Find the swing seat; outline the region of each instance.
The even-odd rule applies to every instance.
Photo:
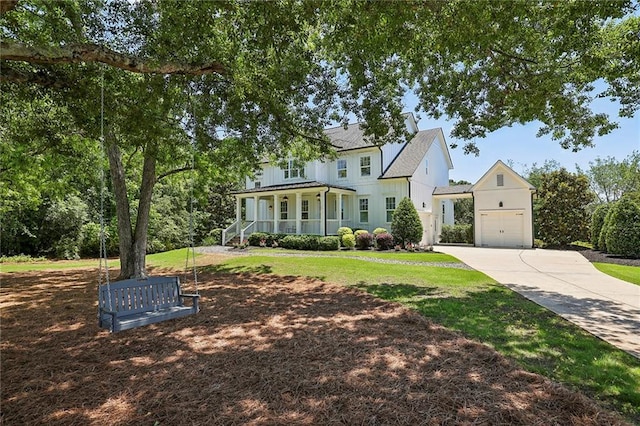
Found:
[[[198,312],[199,294],[182,294],[178,277],[151,277],[146,279],[131,279],[120,281],[106,285],[101,285],[99,289],[99,326],[113,332],[117,332],[168,320],[184,317]],[[184,298],[191,298],[193,303],[189,306],[184,305]]]

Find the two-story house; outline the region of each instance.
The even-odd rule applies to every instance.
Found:
[[[402,197],[410,197],[419,214],[424,228],[422,244],[437,244],[442,224],[454,224],[453,202],[456,198],[482,196],[473,202],[483,210],[476,212],[475,234],[478,245],[508,245],[531,248],[533,240],[527,220],[531,221],[531,194],[533,187],[502,162],[498,162],[476,185],[461,189],[449,186],[449,172],[453,166],[442,129],[419,130],[413,114],[407,114],[406,123],[407,129],[412,136],[408,141],[378,146],[367,143],[359,123],[327,129],[326,133],[337,151],[337,159],[307,162],[303,168],[296,168],[293,160],[288,160],[284,168],[265,162],[254,180],[247,178],[245,189],[236,193],[236,220],[223,234],[223,244],[238,235],[242,239],[255,231],[298,234],[335,235],[340,227],[347,226],[353,229],[365,229],[370,232],[379,227],[390,229],[393,213]],[[526,210],[517,241],[485,235],[482,231],[503,233],[502,220],[512,216],[501,214],[506,197],[516,197],[518,207],[509,201],[510,210],[520,213]],[[510,193],[505,193],[502,184],[486,192],[491,176],[497,172],[515,186],[508,186]],[[491,214],[491,224],[485,221],[485,228],[478,221],[482,214]],[[500,200],[495,212],[493,199]],[[500,226],[493,222],[499,219]]]
[[[232,235],[241,233],[243,237],[255,231],[304,234],[334,235],[341,226],[372,231],[379,227],[390,229],[393,212],[402,197],[410,197],[421,217],[425,231],[423,242],[431,245],[442,223],[453,224],[453,201],[448,199],[438,200],[435,207],[432,195],[436,187],[449,185],[449,171],[453,167],[442,129],[419,130],[413,114],[407,114],[406,125],[413,137],[407,142],[388,144],[378,147],[366,142],[359,124],[326,129],[326,133],[339,154],[335,160],[327,161],[318,160],[306,163],[303,169],[295,168],[293,160],[288,161],[285,169],[265,162],[255,181],[247,178],[246,189],[236,194],[236,221],[226,234],[228,238]]]

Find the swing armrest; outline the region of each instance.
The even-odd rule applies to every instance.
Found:
[[[188,297],[192,299],[193,307],[194,311],[197,312],[199,311],[198,302],[200,295],[198,294],[181,294],[180,296],[181,298]]]

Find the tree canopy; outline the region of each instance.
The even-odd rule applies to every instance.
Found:
[[[121,262],[124,275],[143,275],[150,204],[155,183],[187,168],[194,150],[199,171],[219,180],[251,172],[264,157],[281,158],[291,153],[303,159],[332,151],[323,130],[330,122],[347,122],[353,115],[366,122],[365,134],[379,144],[405,137],[402,96],[414,88],[420,100],[419,109],[435,119],[445,114],[456,122],[452,134],[468,141],[510,124],[541,121],[540,134],[549,134],[567,148],[577,149],[591,144],[595,135],[608,133],[616,126],[612,118],[590,111],[590,101],[597,96],[616,98],[622,106],[620,116],[633,116],[640,106],[640,76],[638,60],[640,21],[633,1],[552,2],[436,1],[383,2],[348,0],[316,1],[284,0],[271,2],[146,0],[134,1],[86,0],[9,0],[0,7],[0,74],[3,154],[10,153],[0,173],[1,180],[33,167],[23,159],[49,151],[72,158],[101,135],[102,124],[118,220]],[[595,92],[593,82],[604,81],[604,92]],[[464,151],[476,152],[478,147],[471,141]],[[131,207],[132,191],[139,205]],[[3,199],[9,185],[2,185]]]

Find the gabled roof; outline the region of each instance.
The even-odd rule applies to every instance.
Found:
[[[525,187],[532,191],[536,191],[536,188],[529,182],[521,176],[510,167],[500,160],[498,160],[473,186],[472,190],[474,190],[487,180],[493,173],[496,169],[500,168],[504,169],[507,173],[511,175]]]
[[[440,141],[443,145],[443,151],[446,155],[449,168],[453,168],[450,156],[447,147],[443,144],[444,137],[438,139],[438,135],[442,135],[442,129],[440,128],[426,130],[420,131],[414,136],[410,142],[406,144],[400,152],[380,178],[383,179],[394,178],[411,177],[419,166],[430,148],[435,141]]]
[[[341,126],[330,128],[324,130],[325,134],[329,137],[331,144],[335,147],[338,152],[343,151],[366,148],[370,148],[376,146],[365,140],[364,131],[361,122],[347,124],[347,127]],[[403,113],[406,122],[417,132],[417,125],[414,117],[412,113],[408,112],[409,113]]]
[[[472,193],[472,189],[473,185],[469,184],[468,185],[464,185],[442,186],[436,187],[433,192],[433,195],[450,195],[461,194]]]

